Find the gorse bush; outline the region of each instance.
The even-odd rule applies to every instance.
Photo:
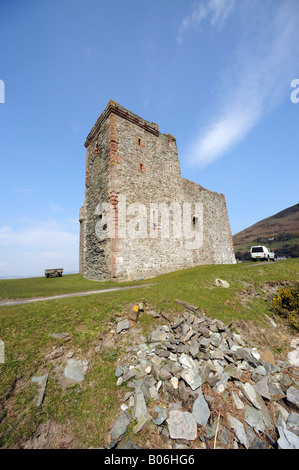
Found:
[[[280,315],[288,320],[291,325],[299,331],[299,283],[297,283],[291,287],[285,287],[278,289],[277,295],[273,298],[271,306],[272,311],[276,314]]]

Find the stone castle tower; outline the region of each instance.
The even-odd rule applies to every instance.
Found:
[[[144,120],[116,103],[110,100],[89,134],[85,143],[87,149],[86,166],[85,198],[84,205],[80,210],[80,264],[79,269],[85,278],[95,280],[133,280],[152,277],[164,273],[191,267],[202,264],[222,264],[235,263],[235,256],[225,199],[224,195],[212,192],[193,182],[181,178],[176,142],[172,135],[160,133],[158,125]]]

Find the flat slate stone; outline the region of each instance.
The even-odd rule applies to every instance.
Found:
[[[40,388],[37,399],[36,404],[37,407],[41,406],[44,398],[45,391],[49,373],[46,373],[45,375],[37,377],[32,377],[31,381],[37,383],[40,387]]]
[[[64,374],[67,378],[80,382],[84,380],[85,375],[87,368],[87,364],[84,364],[81,360],[69,359],[64,370]]]
[[[225,367],[225,368],[223,372],[229,375],[229,376],[239,380],[241,377],[243,371],[237,367],[233,364],[232,363]]]
[[[198,424],[204,427],[207,425],[208,420],[210,416],[210,411],[207,403],[201,391],[200,392],[197,398],[194,403],[193,406],[192,413],[195,419]]]
[[[123,412],[117,419],[110,433],[110,437],[112,441],[113,442],[117,441],[126,431],[128,426],[130,422],[130,416],[125,412]]]
[[[296,412],[291,412],[287,420],[287,428],[292,432],[299,436],[299,414]]]
[[[193,371],[195,370],[190,369],[186,369],[181,372],[181,376],[187,383],[191,388],[193,390],[195,390],[201,386],[202,382],[202,380],[200,376]]]
[[[269,400],[271,399],[271,398],[269,390],[268,377],[263,377],[260,381],[254,384],[253,387],[261,396]]]
[[[296,387],[292,386],[290,387],[289,387],[286,393],[286,397],[287,401],[290,405],[291,406],[298,410],[299,410],[299,391]]]
[[[277,442],[280,449],[299,449],[299,437],[295,434],[287,429],[285,424],[281,419],[280,422],[277,427],[280,436]]]
[[[118,335],[121,331],[122,331],[130,328],[130,323],[128,319],[125,319],[120,321],[117,323],[117,327],[116,331]]]
[[[135,394],[134,416],[138,421],[144,416],[147,414],[147,409],[145,400],[144,395],[141,389],[142,388],[136,387]]]
[[[247,382],[248,383],[242,384],[240,384],[240,389],[244,395],[257,409],[261,409],[261,406],[259,402],[258,403],[258,398],[255,390],[252,385]]]
[[[299,367],[299,349],[295,349],[295,350],[288,353],[288,360],[292,366]]]
[[[230,425],[233,430],[234,430],[238,440],[242,444],[247,448],[249,447],[249,442],[245,432],[243,424],[238,420],[232,416],[228,414],[227,418]]]
[[[167,420],[168,428],[171,439],[176,439],[195,440],[197,437],[197,424],[194,417],[191,413],[187,412],[182,412],[178,410],[171,410],[169,414],[169,418]]]
[[[247,405],[246,408],[245,421],[246,419],[247,424],[258,431],[263,432],[265,431],[265,425],[262,416],[259,411],[255,408]]]

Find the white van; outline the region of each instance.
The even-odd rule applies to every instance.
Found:
[[[258,245],[260,246],[255,246],[251,247],[250,254],[253,261],[261,260],[265,260],[270,261],[270,260],[275,261],[275,253],[271,250],[264,246]]]

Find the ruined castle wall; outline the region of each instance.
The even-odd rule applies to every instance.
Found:
[[[234,263],[235,259],[224,195],[206,190],[197,184],[181,178],[180,169],[175,138],[170,135],[160,133],[157,125],[144,120],[110,101],[107,107],[98,120],[87,139],[86,191],[84,209],[84,218],[81,222],[82,229],[80,262],[85,277],[89,279],[108,279],[129,280],[153,276],[202,264],[225,263]],[[190,227],[202,234],[201,242],[191,249],[182,229],[181,236],[176,237],[173,225],[177,223],[171,210],[169,221],[170,235],[164,239],[162,234],[161,215],[151,203],[170,205],[177,202],[182,210],[184,203],[192,203],[190,217]],[[109,216],[111,233],[106,232],[106,238],[100,240],[96,233],[95,228],[101,217],[96,205],[104,201],[111,202],[111,209]],[[142,204],[145,211],[146,220],[143,234],[140,236],[141,226],[136,224],[136,215],[141,212],[128,213],[127,209],[133,204]],[[195,203],[201,203],[202,212],[198,214],[192,212]],[[191,219],[199,219],[193,227]],[[184,224],[181,216],[180,223]]]
[[[174,196],[179,185],[181,177],[175,139],[171,136],[166,136],[157,132],[149,132],[137,124],[116,116],[115,127],[117,138],[117,154],[119,158],[117,179],[118,195],[126,198],[126,207],[134,203],[145,204],[147,220],[145,237],[132,239],[127,231],[126,236],[117,240],[114,259],[115,275],[118,279],[133,279],[154,276],[160,273],[177,269],[184,264],[180,261],[178,253],[179,240],[162,240],[159,231],[159,223],[154,227],[159,238],[155,239],[150,238],[151,232],[154,228],[150,223],[150,203],[168,203],[175,199],[180,200],[180,195]],[[135,214],[126,214],[126,227],[134,218]],[[124,221],[119,220],[121,225]]]
[[[145,238],[138,238],[133,240],[128,237],[117,241],[117,249],[115,253],[115,270],[117,279],[136,279],[142,277],[149,277],[168,272],[195,266],[199,264],[233,262],[233,258],[221,246],[227,235],[227,229],[221,234],[217,232],[226,226],[227,220],[223,196],[203,189],[200,185],[195,184],[181,178],[176,142],[172,136],[161,133],[157,136],[152,134],[136,125],[116,116],[116,130],[118,142],[117,153],[121,160],[119,164],[118,187],[119,194],[126,195],[126,204],[141,203],[145,205],[147,212],[147,229]],[[150,203],[164,203],[168,205],[177,201],[182,209],[184,202],[196,203],[202,201],[204,218],[202,226],[203,234],[203,245],[199,248],[188,249],[183,232],[181,238],[177,239],[173,238],[172,224],[174,220],[170,211],[170,238],[163,239],[158,225],[158,238],[151,238],[153,228],[150,218]],[[127,223],[131,218],[127,215]]]
[[[202,247],[197,251],[193,252],[195,264],[231,264],[236,263],[232,238],[225,199],[224,195],[219,193],[210,191],[189,180],[183,179],[184,198],[191,202],[201,202],[203,210],[203,240]]]
[[[80,229],[79,246],[79,272],[80,274],[84,274],[84,266],[85,262],[84,249],[84,234],[85,230],[84,228],[85,218],[84,211],[84,207],[83,205],[80,209],[79,214]]]
[[[85,197],[84,208],[83,234],[80,235],[83,245],[83,255],[81,247],[81,266],[83,266],[84,277],[88,279],[110,279],[110,246],[109,239],[99,239],[96,233],[96,225],[99,220],[99,210],[98,206],[100,202],[109,201],[109,165],[110,161],[109,156],[109,150],[110,146],[109,137],[109,121],[106,121],[87,148],[86,165]]]

